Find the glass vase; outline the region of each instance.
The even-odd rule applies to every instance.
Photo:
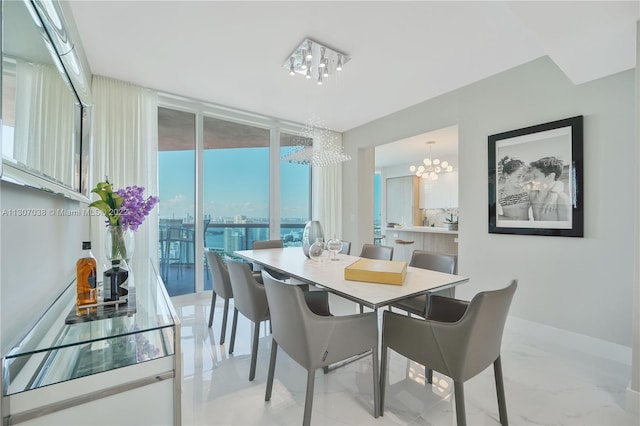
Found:
[[[115,301],[120,300],[126,302],[128,299],[128,292],[130,283],[132,278],[130,264],[134,249],[134,234],[132,230],[124,228],[120,226],[108,226],[105,242],[106,255],[108,262],[105,268],[103,283],[103,301]]]
[[[303,233],[302,240],[302,248],[305,256],[309,258],[309,249],[312,244],[319,238],[324,240],[324,236],[322,227],[319,221],[308,221],[305,226]]]
[[[111,261],[117,260],[124,261],[129,264],[134,251],[134,232],[130,229],[126,229],[121,226],[107,226],[107,233],[105,241],[105,251],[107,259]]]

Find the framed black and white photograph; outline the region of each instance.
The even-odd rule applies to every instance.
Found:
[[[569,118],[492,135],[488,137],[489,202],[489,233],[583,237],[584,231],[583,190],[583,116]]]

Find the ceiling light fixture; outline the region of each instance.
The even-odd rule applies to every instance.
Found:
[[[296,145],[291,147],[282,157],[282,161],[299,164],[310,165],[320,167],[336,164],[351,160],[351,156],[345,153],[340,141],[336,133],[326,129],[322,123],[318,120],[309,120],[296,136]]]
[[[295,75],[294,59],[292,56],[290,59],[290,70],[289,74],[293,76],[294,75]]]
[[[437,180],[438,178],[438,174],[442,172],[449,172],[453,171],[453,167],[446,161],[442,161],[437,158],[432,158],[432,146],[437,142],[433,141],[426,142],[429,148],[429,155],[422,160],[422,164],[418,166],[412,165],[409,168],[410,171],[416,174],[416,176],[426,179]]]
[[[332,75],[337,71],[341,71],[343,67],[350,59],[348,56],[316,41],[306,38],[300,44],[284,61],[283,66],[288,70],[291,75],[299,74],[304,75],[309,79],[317,76],[316,80],[319,86],[322,84],[323,79]]]

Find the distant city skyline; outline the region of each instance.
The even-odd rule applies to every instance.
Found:
[[[203,213],[212,217],[231,218],[241,215],[253,220],[260,219],[269,220],[269,149],[265,147],[253,148],[213,149],[205,150],[203,159],[204,197]],[[194,151],[159,151],[158,158],[159,217],[164,218],[185,218],[194,216],[194,196],[195,155]],[[281,188],[281,218],[305,221],[309,219],[310,176],[309,166],[280,162]]]

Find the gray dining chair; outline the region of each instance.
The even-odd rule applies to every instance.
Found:
[[[381,374],[381,415],[384,411],[385,388],[387,377],[388,350],[392,349],[400,354],[453,379],[457,425],[466,425],[466,419],[463,386],[464,382],[480,373],[493,363],[498,402],[500,423],[506,426],[508,422],[500,355],[503,331],[512,299],[517,287],[517,280],[512,280],[507,287],[498,290],[479,292],[470,302],[433,295],[426,319],[413,318],[388,311],[383,312]]]
[[[253,333],[249,380],[252,381],[255,377],[260,327],[260,323],[270,319],[270,311],[265,291],[264,285],[257,281],[248,263],[229,260],[227,263],[231,285],[233,290],[235,309],[251,321],[254,327]],[[324,316],[330,315],[328,299],[328,292],[305,292],[303,297],[309,309],[317,315]],[[230,355],[234,352],[234,347],[237,323],[237,317],[234,311],[234,321],[232,327],[232,338],[229,350]]]
[[[339,253],[342,254],[350,255],[351,245],[351,241],[341,240],[342,244],[342,247]]]
[[[436,252],[423,250],[414,250],[409,265],[415,267],[451,274],[457,273],[457,256],[455,255]],[[449,297],[451,298],[455,296],[454,287],[425,294],[402,300],[392,304],[391,307],[395,307],[406,311],[409,315],[413,314],[425,317],[428,310],[429,301],[431,296],[435,295]]]
[[[213,289],[212,296],[210,313],[208,327],[212,327],[215,308],[216,296],[222,297],[225,300],[224,305],[221,333],[219,343],[224,344],[225,340],[229,303],[233,296],[233,292],[227,267],[223,263],[219,254],[214,251],[208,249],[205,251],[208,265],[212,276],[212,285]],[[238,310],[234,307],[233,321],[230,347],[233,347],[235,340],[235,335]]]
[[[253,335],[249,379],[251,382],[255,377],[260,327],[260,323],[269,319],[269,309],[264,286],[257,281],[247,263],[229,260],[227,263],[231,285],[233,291],[235,308],[253,323]],[[232,337],[236,332],[237,322],[234,320],[232,328]],[[232,354],[234,349],[233,340],[229,348],[229,353]]]
[[[283,240],[257,240],[253,242],[253,250],[257,250],[277,248],[284,248]],[[291,278],[287,275],[281,273],[270,268],[266,268],[259,265],[254,264],[254,272],[256,272],[256,277],[259,282],[262,282],[262,278],[259,272],[263,269],[267,270],[270,274],[278,279],[286,280]]]
[[[359,257],[364,258],[382,260],[392,260],[393,256],[394,248],[390,246],[376,245],[374,244],[364,243]],[[361,304],[359,304],[360,313],[364,313],[364,306]]]
[[[394,248],[390,246],[376,245],[374,244],[364,243],[360,255],[363,258],[383,260],[392,260],[393,256]]]
[[[253,242],[253,250],[257,250],[275,248],[282,248],[284,247],[283,242],[282,240],[257,240]]]
[[[379,416],[378,344],[377,329],[377,317],[375,313],[357,314],[345,316],[318,316],[310,310],[304,300],[304,293],[300,288],[275,279],[263,270],[263,279],[270,307],[273,330],[273,337],[265,397],[265,401],[269,401],[271,397],[275,372],[277,350],[280,346],[292,359],[307,370],[307,381],[303,425],[310,425],[316,369],[325,368],[334,363],[368,351],[372,353],[373,396],[374,418]]]

